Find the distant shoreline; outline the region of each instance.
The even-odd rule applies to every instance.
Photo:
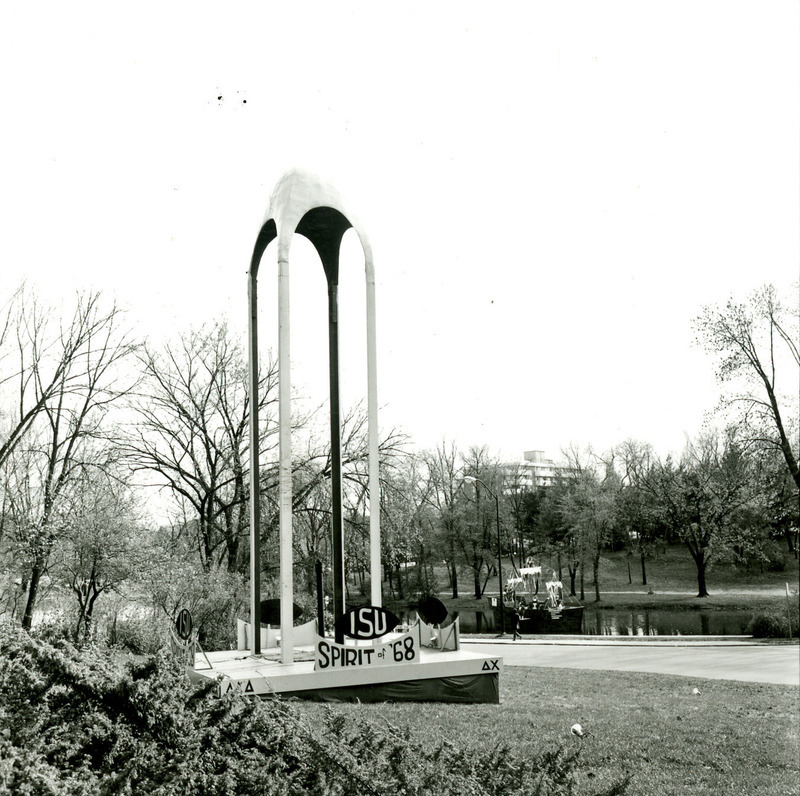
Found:
[[[658,610],[725,610],[758,611],[769,608],[784,607],[786,603],[785,589],[778,589],[771,585],[763,588],[729,589],[712,590],[708,597],[698,598],[695,591],[653,591],[653,593],[638,591],[613,591],[601,592],[601,601],[595,602],[593,589],[585,589],[586,599],[580,602],[587,608]],[[489,611],[489,596],[497,596],[497,592],[487,591],[481,599],[466,596],[455,599],[440,592],[438,597],[450,611]],[[402,606],[413,606],[415,599],[403,600],[384,600],[385,607]],[[789,585],[793,592],[789,598],[790,604],[797,605],[797,584]]]

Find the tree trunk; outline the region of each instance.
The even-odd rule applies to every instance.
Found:
[[[771,382],[769,378],[761,368],[759,363],[757,370],[762,379],[767,391],[772,412],[779,435],[779,444],[788,468],[799,490],[800,490],[800,468],[794,456],[793,447],[785,431],[776,396]]]
[[[28,592],[28,598],[22,620],[22,627],[26,630],[30,631],[32,624],[32,617],[38,595],[40,580],[45,568],[45,562],[38,558],[34,563],[29,583]]]
[[[456,549],[454,539],[451,532],[450,534],[449,540],[450,554],[449,566],[451,573],[451,577],[452,595],[454,599],[458,597],[458,576],[456,560]]]
[[[643,550],[640,553],[641,563],[642,581],[642,585],[647,585],[646,565],[645,560],[645,554]]]
[[[226,541],[227,557],[227,570],[230,574],[237,572],[238,568],[239,536],[230,535]]]
[[[85,607],[79,598],[79,615],[76,624],[74,632],[74,640],[76,643],[79,642],[81,634],[81,630],[84,624],[86,615],[85,611]]]
[[[584,569],[583,564],[581,561],[580,570],[580,600],[583,601],[585,600],[585,586]]]
[[[693,556],[697,567],[698,585],[698,594],[697,596],[701,598],[710,596],[709,595],[706,584],[706,562],[701,550],[698,556]]]
[[[95,602],[100,593],[95,592],[89,596],[84,612],[83,619],[83,626],[84,640],[88,642],[91,638],[92,633],[93,615],[93,610]]]
[[[309,553],[306,558],[303,567],[306,579],[306,589],[309,594],[316,594],[316,560],[313,553]]]
[[[595,591],[595,601],[597,602],[601,601],[599,582],[599,550],[593,557],[593,576]]]
[[[568,565],[568,570],[570,581],[570,596],[576,596],[575,584],[577,573],[577,566],[573,567]]]
[[[474,594],[475,599],[481,599],[482,595],[482,590],[480,580],[480,571],[473,566]]]

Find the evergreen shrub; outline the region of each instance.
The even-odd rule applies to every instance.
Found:
[[[789,624],[791,620],[791,637],[799,637],[800,615],[796,601],[788,612],[785,606],[780,608],[776,607],[755,614],[748,625],[748,632],[756,638],[786,638],[790,637]]]
[[[444,740],[433,748],[416,743],[411,732],[348,717],[331,708],[322,726],[310,726],[301,710],[288,702],[255,700],[232,692],[221,699],[213,695],[215,684],[193,686],[165,653],[123,666],[93,646],[79,651],[65,641],[44,642],[10,626],[0,627],[0,796],[99,794],[141,796],[285,795],[428,794],[571,796],[578,793],[575,776],[579,753],[556,750],[516,757],[506,749],[462,750]],[[604,794],[623,794],[626,782],[620,781]]]

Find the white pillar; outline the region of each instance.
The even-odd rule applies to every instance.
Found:
[[[376,319],[374,272],[369,252],[365,252],[367,260],[366,267],[367,360],[368,402],[368,434],[370,517],[370,557],[371,603],[376,606],[382,607],[381,571],[380,504],[379,459],[379,444],[377,382]]]
[[[280,581],[281,662],[293,663],[293,562],[292,539],[292,486],[290,340],[290,290],[288,258],[282,256],[279,260],[278,310],[279,322],[278,344],[279,348],[279,461]]]

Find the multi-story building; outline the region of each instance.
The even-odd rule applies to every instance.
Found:
[[[523,461],[506,467],[508,475],[514,477],[518,482],[519,487],[526,489],[533,489],[540,486],[550,486],[558,476],[568,474],[570,468],[566,465],[557,463],[551,459],[545,458],[545,452],[537,450],[524,451]]]

